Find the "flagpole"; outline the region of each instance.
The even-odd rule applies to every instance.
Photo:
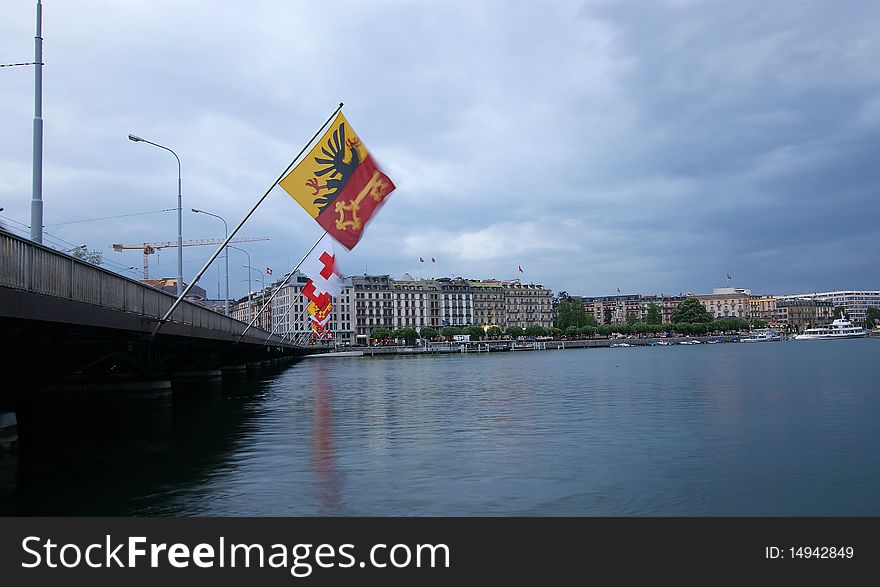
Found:
[[[286,277],[279,286],[275,288],[271,296],[263,305],[257,314],[258,315],[262,315],[262,313],[265,309],[288,282],[292,276],[300,266],[318,245],[328,233],[325,231],[312,246],[309,250],[291,271],[287,273]],[[236,342],[240,341],[244,335],[254,324],[256,320],[256,315],[239,336]],[[272,326],[272,330],[270,333],[270,338],[274,332],[274,326]]]
[[[161,327],[165,323],[187,294],[194,286],[208,268],[232,239],[239,230],[268,196],[271,191],[287,174],[301,156],[331,122],[344,105],[341,101],[339,105],[325,122],[262,196],[234,229],[229,233],[224,241],[214,252],[190,283],[179,295],[172,306],[160,320],[152,332],[151,337],[155,337]],[[242,335],[248,330],[246,328]]]

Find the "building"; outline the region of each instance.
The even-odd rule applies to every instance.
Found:
[[[599,325],[625,323],[628,316],[635,316],[639,318],[643,318],[640,296],[636,294],[619,295],[592,297],[584,297],[574,298],[580,300],[586,313],[593,316]]]
[[[308,280],[307,276],[297,270],[271,301],[271,320],[274,333],[304,343],[313,339],[310,315],[307,310],[309,300],[301,294]],[[343,286],[341,294],[330,299],[333,306],[326,329],[332,333],[334,344],[345,345],[356,345],[356,339],[352,313],[354,294],[354,290],[351,278],[343,278]],[[281,285],[278,281],[271,289],[276,289]]]
[[[506,328],[505,288],[501,281],[495,280],[486,280],[482,281],[469,281],[473,296],[474,323],[486,329],[495,325],[502,329]]]
[[[855,324],[864,326],[867,318],[867,308],[872,307],[880,308],[880,291],[854,290],[846,290],[804,294],[785,295],[776,297],[778,301],[799,299],[804,300],[817,300],[830,301],[833,307],[843,307],[851,320]]]
[[[642,320],[647,322],[648,309],[651,303],[656,304],[660,309],[662,322],[667,324],[672,322],[672,314],[677,306],[686,299],[684,296],[666,296],[662,295],[658,296],[640,296],[640,311]]]
[[[751,319],[751,290],[740,288],[715,288],[712,294],[698,294],[689,296],[699,300],[710,314],[716,319],[723,318],[732,318]]]
[[[394,329],[394,301],[390,275],[364,275],[360,276],[352,276],[351,280],[354,296],[354,311],[353,320],[356,340],[358,345],[367,345],[371,332],[381,327]]]
[[[761,320],[769,324],[774,324],[777,320],[777,301],[776,297],[768,295],[761,295],[757,296],[752,296],[749,301],[750,315],[752,320]]]
[[[501,282],[504,292],[504,300],[505,314],[504,329],[514,325],[525,328],[531,325],[539,325],[545,328],[550,328],[554,326],[553,319],[553,296],[552,291],[539,284],[523,284],[516,280]]]
[[[459,277],[457,278],[439,278],[435,281],[440,292],[440,317],[442,326],[449,326],[462,327],[474,324],[473,301],[473,293],[468,281]]]
[[[178,296],[177,286],[178,280],[175,278],[164,278],[160,279],[148,279],[140,280],[140,282],[170,294],[176,297]],[[198,303],[207,299],[207,291],[203,288],[197,285],[193,285],[184,299]],[[184,288],[187,286],[184,283]]]
[[[802,333],[808,328],[813,328],[830,324],[832,320],[833,303],[825,300],[809,299],[779,299],[776,304],[777,308],[776,322],[782,326],[788,331]]]
[[[401,280],[391,280],[391,286],[393,309],[392,323],[394,328],[412,327],[418,330],[424,327],[431,327],[439,331],[442,325],[441,308],[441,295],[440,288],[434,280],[414,280],[409,274],[405,274]]]

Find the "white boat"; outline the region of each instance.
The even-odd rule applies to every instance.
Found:
[[[741,338],[740,342],[752,343],[755,342],[763,342],[780,341],[784,339],[779,332],[772,330],[754,330],[751,337]]]
[[[868,336],[867,330],[861,327],[854,326],[849,320],[840,318],[833,321],[832,325],[822,327],[806,329],[804,333],[794,336],[794,340],[833,340],[838,339],[861,338]]]

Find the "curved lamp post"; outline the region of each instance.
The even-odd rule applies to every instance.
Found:
[[[171,152],[175,156],[178,166],[178,237],[177,241],[178,263],[178,272],[177,287],[178,297],[183,293],[183,280],[182,225],[182,207],[181,184],[181,170],[180,159],[172,149],[129,133],[128,138],[134,142],[143,142]]]
[[[224,252],[225,254],[225,300],[224,313],[227,317],[229,314],[229,272],[228,245]],[[191,208],[192,212],[205,214],[219,219],[224,223],[225,231],[225,238],[228,237],[228,226],[225,220],[221,216],[196,208]]]

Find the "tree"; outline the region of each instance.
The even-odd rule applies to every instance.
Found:
[[[613,317],[613,313],[611,309],[611,308],[606,307],[603,311],[603,320],[604,324],[609,324],[611,321]]]
[[[672,314],[671,319],[673,323],[708,323],[713,321],[713,317],[698,299],[694,298],[688,298],[676,306]]]
[[[848,320],[850,319],[849,315],[846,310],[843,306],[835,306],[832,311],[832,315],[834,319],[844,318],[844,319]]]
[[[648,305],[646,319],[646,324],[662,324],[662,315],[660,306],[653,302]]]
[[[392,338],[392,333],[390,329],[383,327],[379,327],[372,331],[371,335],[370,335],[372,339],[380,340],[384,340]]]
[[[535,337],[544,336],[546,332],[543,326],[536,324],[532,324],[525,329],[524,334],[527,336]]]
[[[581,328],[579,334],[582,336],[587,336],[591,338],[597,334],[599,327],[597,326],[586,326]]]
[[[560,329],[565,330],[570,326],[581,327],[590,325],[590,321],[595,322],[595,318],[587,314],[583,306],[579,301],[570,299],[564,299],[559,304],[557,310],[557,325]]]
[[[523,336],[524,332],[522,328],[518,326],[509,326],[505,331],[506,335],[512,338],[517,338]]]
[[[479,340],[486,336],[486,332],[482,327],[478,326],[470,326],[464,329],[463,333],[470,335],[471,340]]]
[[[768,327],[767,326],[767,322],[763,320],[759,319],[756,319],[752,321],[752,328],[760,329]]]
[[[439,335],[437,330],[429,326],[426,326],[421,328],[419,333],[421,337],[425,339],[430,340],[436,339]]]
[[[868,329],[872,329],[876,327],[880,327],[880,308],[874,307],[868,307],[866,313],[866,326]]]
[[[441,332],[444,337],[449,338],[462,334],[462,332],[460,328],[452,326],[448,326],[443,328]]]
[[[642,320],[638,313],[631,312],[626,315],[626,323],[631,326],[638,323],[642,323]]]
[[[103,256],[101,252],[91,250],[84,246],[80,246],[71,251],[71,256],[85,262],[96,265],[101,265],[103,262]]]
[[[602,324],[604,325],[599,326],[597,330],[598,334],[602,336],[608,336],[612,333],[612,329],[611,325],[607,324]]]
[[[554,338],[555,339],[557,339],[561,337],[562,333],[561,329],[555,327],[548,329],[548,334]]]
[[[392,338],[404,340],[409,344],[412,344],[418,338],[418,334],[414,328],[408,327],[403,327],[397,329],[392,332]]]
[[[575,326],[569,326],[565,331],[565,335],[570,338],[574,338],[578,337],[581,333],[581,329]],[[587,326],[583,328],[588,328]]]
[[[487,334],[489,337],[496,338],[501,337],[503,333],[502,332],[501,328],[497,326],[492,326],[487,330]]]

